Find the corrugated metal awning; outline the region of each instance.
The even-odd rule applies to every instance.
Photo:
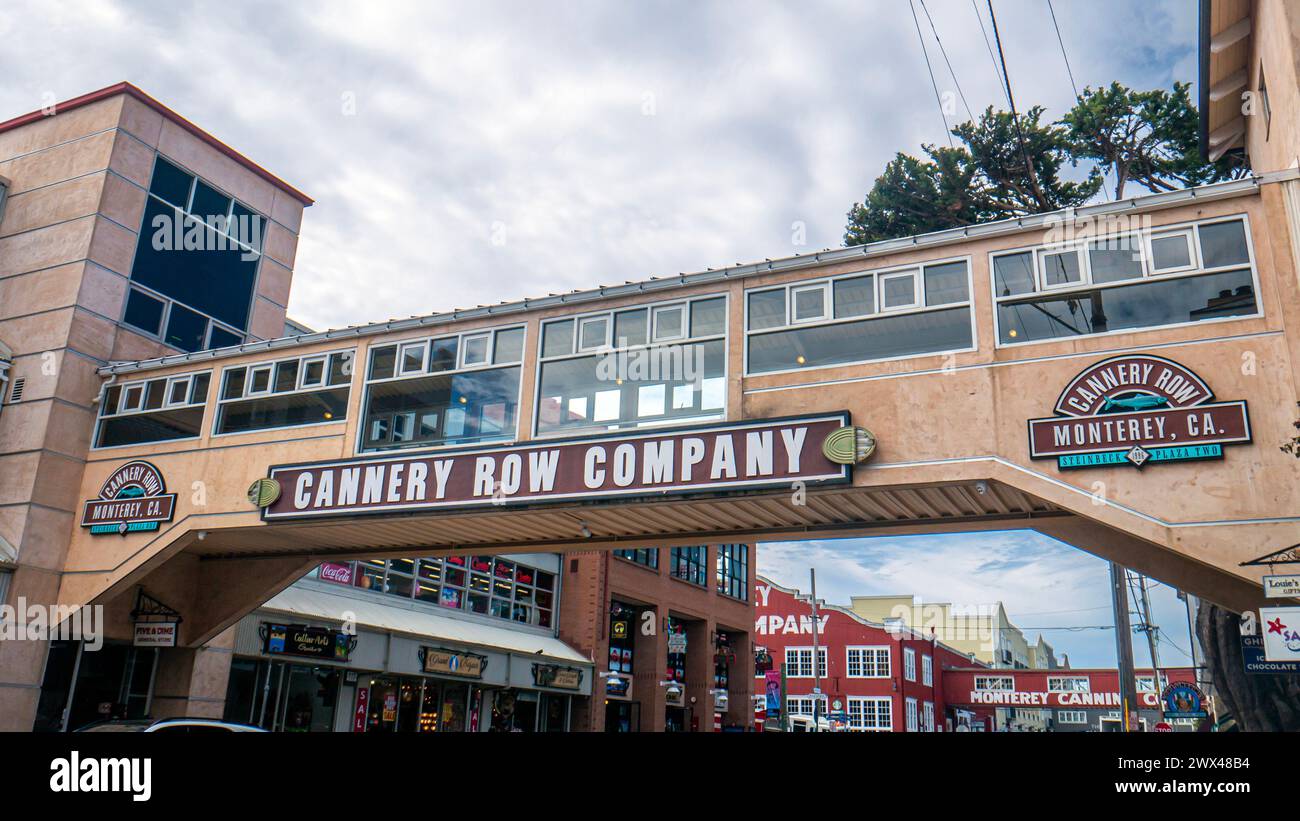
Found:
[[[353,615],[357,626],[389,631],[427,639],[511,652],[591,666],[593,662],[568,645],[553,636],[420,610],[394,606],[379,600],[372,594],[348,595],[341,589],[338,593],[316,590],[301,584],[289,587],[265,603],[260,610],[280,612],[302,618],[339,622],[343,606]]]

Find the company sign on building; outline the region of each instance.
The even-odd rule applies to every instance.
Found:
[[[274,466],[269,475],[284,491],[262,512],[266,521],[330,515],[447,509],[518,502],[529,503],[611,497],[658,497],[672,494],[788,486],[793,482],[824,483],[848,481],[850,467],[832,461],[822,450],[827,436],[848,425],[847,413],[834,414],[573,440],[562,440],[411,456]]]
[[[1149,355],[1125,355],[1098,362],[1077,375],[1064,389],[1054,407],[1056,416],[1029,420],[1030,457],[1037,459],[1056,458],[1060,470],[1130,464],[1139,468],[1149,463],[1222,458],[1224,445],[1249,443],[1252,435],[1245,401],[1213,402],[1213,394],[1207,384],[1191,370],[1171,360]]]

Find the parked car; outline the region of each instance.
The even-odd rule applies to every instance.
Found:
[[[235,732],[266,732],[264,729],[254,726],[200,718],[179,717],[162,719],[140,719],[134,720],[118,719],[95,722],[80,728],[75,732],[93,732],[100,733],[123,732],[135,732],[181,734],[217,734]]]

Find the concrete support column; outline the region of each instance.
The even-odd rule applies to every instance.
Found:
[[[711,732],[713,718],[712,697],[710,692],[713,688],[715,648],[713,642],[713,621],[686,621],[687,648],[686,661],[686,681],[685,704],[687,708],[688,720],[697,723],[697,732]]]
[[[633,627],[634,643],[634,670],[633,699],[640,703],[640,729],[645,732],[663,732],[665,725],[665,697],[664,688],[659,686],[659,682],[665,678],[667,651],[667,641],[664,626],[664,613],[657,608],[649,608],[654,615],[652,622],[655,628],[651,635],[645,635],[640,626],[645,623],[639,615]]]
[[[227,685],[233,654],[235,628],[225,631],[203,646],[196,648],[177,647],[161,649],[159,656],[150,714],[156,718],[186,716],[221,719],[224,712]]]

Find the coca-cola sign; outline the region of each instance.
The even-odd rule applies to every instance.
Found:
[[[1065,387],[1055,405],[1056,417],[1029,420],[1030,456],[1035,459],[1056,458],[1061,469],[1068,469],[1130,464],[1139,468],[1149,463],[1222,458],[1223,446],[1251,442],[1250,424],[1245,401],[1216,402],[1208,385],[1190,369],[1171,360],[1149,355],[1125,355],[1103,360],[1084,370]]]
[[[327,562],[320,565],[319,572],[319,578],[322,580],[344,585],[352,585],[353,581],[353,568],[352,564]]]
[[[404,512],[615,497],[656,497],[681,494],[849,481],[850,467],[830,460],[821,447],[827,436],[849,424],[847,411],[823,415],[650,431],[579,439],[551,440],[412,455],[275,466],[268,473],[284,492],[262,511],[266,521],[343,514]]]

